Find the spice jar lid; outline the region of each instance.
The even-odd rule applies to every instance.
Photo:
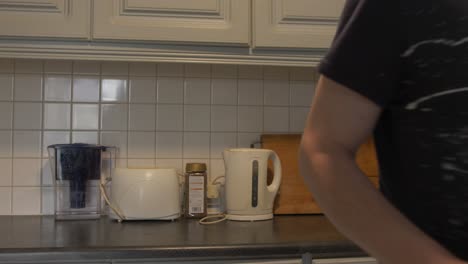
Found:
[[[186,166],[186,172],[205,172],[207,169],[206,164],[204,163],[187,163]]]

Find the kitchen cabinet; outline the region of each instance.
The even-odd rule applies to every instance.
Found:
[[[243,45],[247,46],[249,42],[250,10],[250,0],[199,0],[195,1],[189,0],[100,0],[94,2],[94,11],[93,39],[108,39],[154,41],[184,42],[189,43],[217,43]]]
[[[335,33],[338,20],[345,2],[345,0],[253,0],[253,24],[254,22],[253,44],[255,48],[328,48],[330,45]]]
[[[8,0],[0,0],[0,35],[6,37],[44,37],[77,38],[86,39],[89,37],[90,21],[89,16],[90,4],[90,0],[30,0],[26,1]]]

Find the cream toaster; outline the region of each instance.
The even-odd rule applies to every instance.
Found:
[[[173,220],[181,217],[181,189],[178,176],[175,169],[157,168],[159,169],[130,169],[116,168],[112,176],[110,183],[110,197],[106,197],[110,208],[109,213],[110,218],[118,220]]]

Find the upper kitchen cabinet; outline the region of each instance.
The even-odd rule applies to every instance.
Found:
[[[312,49],[322,49],[329,48],[336,31],[337,23],[345,2],[345,0],[253,0],[253,21],[254,25],[253,40],[253,44],[255,48],[289,48]]]
[[[0,0],[0,30],[1,37],[33,37],[78,38],[89,39],[90,23],[90,0],[30,0],[26,1],[12,0]]]
[[[247,46],[249,42],[250,30],[250,0],[171,0],[99,0],[94,2],[94,25],[93,38],[104,40],[132,40],[145,41],[217,44],[240,45]]]

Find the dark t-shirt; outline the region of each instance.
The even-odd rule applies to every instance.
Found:
[[[460,257],[468,260],[468,0],[348,0],[332,48],[319,67],[320,72],[331,79],[348,87],[381,106],[383,110],[374,133],[380,167],[381,189],[384,195],[412,221],[424,231]]]

